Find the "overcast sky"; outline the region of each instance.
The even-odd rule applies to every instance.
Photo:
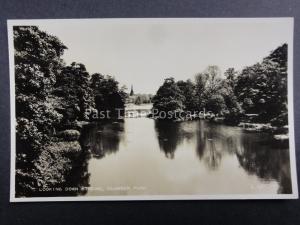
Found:
[[[245,66],[254,64],[269,54],[271,50],[290,40],[292,28],[292,19],[277,19],[249,20],[243,19],[227,20],[190,19],[180,20],[176,19],[160,20],[156,19],[152,20],[141,19],[119,20],[115,19],[105,20],[45,20],[31,21],[31,25],[37,25],[43,30],[58,37],[68,48],[63,57],[68,65],[73,61],[85,64],[89,74],[97,72],[114,76],[120,83],[120,85],[126,85],[129,89],[132,83],[135,93],[155,93],[165,78],[172,76],[177,80],[193,79],[196,73],[203,71],[209,65],[218,65],[223,73],[228,67],[233,67],[239,70]]]

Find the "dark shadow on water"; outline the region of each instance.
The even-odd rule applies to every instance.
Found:
[[[235,153],[237,147],[237,143],[236,136],[231,134],[228,130],[230,127],[214,124],[210,124],[204,121],[198,121],[198,124],[196,132],[196,153],[200,161],[204,161],[205,165],[211,170],[216,170],[220,167],[222,160],[223,154],[229,154],[231,155]]]
[[[72,168],[71,172],[67,175],[66,180],[65,182],[60,185],[60,187],[63,191],[59,192],[55,192],[51,193],[53,196],[76,196],[85,195],[87,192],[87,187],[89,187],[90,172],[89,174],[88,171],[88,162],[91,156],[92,155],[88,152],[86,151],[82,151],[76,158],[72,163]]]
[[[204,161],[210,170],[216,170],[220,166],[222,157],[226,154],[235,155],[241,166],[248,174],[255,175],[265,182],[268,182],[274,180],[278,182],[279,186],[278,193],[292,193],[289,154],[289,149],[286,145],[275,142],[272,135],[264,133],[246,133],[241,129],[234,127],[208,123],[203,121],[199,121],[196,138],[196,152],[200,161]]]
[[[279,183],[278,193],[287,194],[292,193],[290,169],[289,150],[286,146],[282,146],[277,143],[272,142],[272,137],[266,134],[262,134],[259,136],[252,134],[244,134],[241,140],[242,144],[236,153],[236,155],[241,166],[250,174],[258,176],[261,179],[266,181],[275,180]]]
[[[248,174],[256,176],[264,182],[276,181],[279,185],[278,193],[292,193],[289,156],[289,151],[288,146],[281,145],[275,142],[270,134],[262,133],[245,133],[242,129],[235,127],[209,123],[205,121],[201,120],[200,121],[184,122],[160,121],[155,121],[155,129],[160,150],[164,152],[166,157],[172,159],[175,157],[176,150],[184,141],[191,142],[190,146],[195,148],[197,156],[202,164],[203,162],[210,171],[215,171],[221,168],[222,158],[226,155],[232,156],[232,160],[237,160],[240,165]]]
[[[104,157],[107,154],[116,153],[119,149],[119,145],[124,136],[124,122],[116,121],[104,121],[100,123],[93,123],[86,126],[84,128],[82,131],[82,139],[81,137],[82,146],[90,151],[93,157],[100,159]]]
[[[91,157],[98,158],[98,159],[102,158],[107,154],[116,153],[119,149],[119,145],[120,141],[123,137],[124,131],[124,122],[116,121],[103,121],[97,123],[97,122],[89,124],[83,127],[81,134],[80,141],[83,151],[77,156],[72,163],[73,165],[72,171],[68,175],[65,182],[59,186],[64,190],[60,192],[54,192],[50,194],[53,196],[75,196],[84,195],[88,192],[87,188],[90,186],[89,182],[90,174],[88,171],[88,163]]]
[[[160,149],[164,152],[166,157],[172,160],[175,156],[175,152],[179,144],[180,145],[185,139],[187,140],[191,140],[195,134],[193,128],[191,131],[185,128],[188,126],[183,126],[187,124],[188,123],[182,124],[184,123],[170,121],[162,120],[156,120],[155,123],[155,129]]]

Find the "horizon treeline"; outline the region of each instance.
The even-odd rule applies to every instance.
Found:
[[[246,114],[253,114],[257,115],[252,122],[269,123],[275,126],[284,126],[288,124],[287,97],[287,44],[283,44],[274,50],[260,62],[246,67],[239,72],[232,68],[227,69],[223,75],[217,65],[208,66],[203,72],[196,75],[194,81],[189,79],[185,81],[181,80],[177,81],[172,77],[165,79],[164,83],[159,88],[152,100],[154,109],[157,109],[158,114],[160,111],[173,112],[174,117],[177,112],[197,112],[205,110],[206,112],[210,111],[218,116],[224,117],[226,123],[235,125],[239,123],[242,117]]]

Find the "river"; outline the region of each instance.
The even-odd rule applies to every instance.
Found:
[[[270,135],[262,133],[247,133],[240,128],[211,123],[203,120],[181,122],[157,121],[145,118],[128,118],[121,122],[109,122],[93,123],[84,127],[82,138],[82,144],[89,153],[84,162],[84,169],[80,170],[81,175],[76,178],[82,187],[86,187],[85,191],[80,192],[81,195],[90,196],[121,195],[187,195],[196,194],[203,195],[226,194],[262,194],[291,193],[291,185],[289,155],[288,147],[284,147],[274,144]]]

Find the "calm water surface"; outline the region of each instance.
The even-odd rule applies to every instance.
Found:
[[[93,196],[98,195],[137,195],[212,194],[258,194],[291,193],[291,187],[289,157],[288,147],[280,147],[273,144],[269,135],[260,133],[246,133],[239,128],[209,123],[202,120],[198,121],[180,122],[157,121],[146,118],[129,118],[122,122],[111,122],[91,124],[85,127],[83,132],[82,143],[90,154],[85,160],[85,170],[79,184],[90,187],[81,195]]]

